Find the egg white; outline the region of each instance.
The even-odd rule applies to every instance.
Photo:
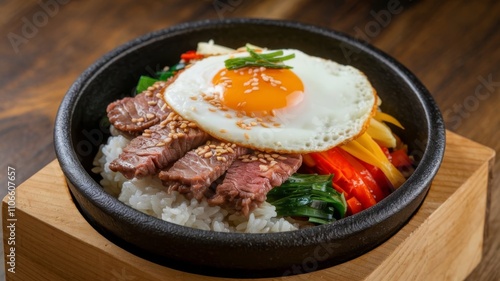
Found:
[[[218,71],[224,68],[224,61],[232,56],[249,56],[246,52],[230,55],[224,55],[209,57],[197,62],[179,74],[175,81],[164,91],[164,98],[171,108],[184,118],[197,123],[200,128],[216,138],[241,145],[265,151],[308,153],[306,152],[322,151],[346,142],[354,138],[365,130],[369,120],[376,107],[376,94],[366,76],[360,71],[353,67],[339,64],[332,61],[308,55],[298,50],[286,49],[284,55],[295,53],[295,58],[285,62],[292,67],[292,71],[301,79],[304,86],[304,98],[301,103],[295,106],[275,111],[276,115],[274,119],[281,126],[268,128],[260,126],[254,126],[249,130],[242,129],[236,123],[237,119],[249,124],[256,119],[248,116],[236,118],[236,112],[231,110],[227,111],[218,110],[213,112],[214,107],[201,97],[202,93],[215,96],[221,95],[222,87],[213,85],[212,80]],[[235,117],[228,118],[228,113]]]

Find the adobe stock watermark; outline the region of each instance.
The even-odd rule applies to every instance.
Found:
[[[452,108],[449,108],[443,112],[443,116],[449,123],[449,129],[456,130],[461,125],[463,120],[469,118],[473,112],[477,111],[480,107],[480,103],[485,101],[490,98],[491,94],[495,92],[500,86],[500,81],[493,81],[493,75],[490,73],[486,78],[480,75],[476,77],[479,82],[476,87],[474,93],[468,96],[464,99],[462,103],[455,103]]]
[[[365,24],[364,29],[357,26],[353,28],[355,37],[369,43],[372,39],[376,37],[381,33],[382,29],[387,27],[391,22],[394,16],[400,14],[404,9],[400,1],[396,0],[390,0],[387,4],[386,9],[381,10],[377,12],[373,10],[370,11],[370,15],[374,18]],[[348,63],[352,62],[351,61],[351,56],[356,53],[360,53],[360,50],[351,48],[347,43],[341,42],[340,47]]]
[[[220,19],[224,19],[224,15],[228,12],[230,13],[234,12],[237,8],[243,4],[244,0],[213,0],[212,4],[219,18]]]
[[[28,43],[30,39],[33,39],[38,33],[40,28],[42,28],[48,24],[50,18],[52,18],[57,15],[60,9],[60,6],[69,3],[70,0],[40,0],[39,5],[40,9],[36,12],[30,17],[22,17],[21,20],[23,24],[21,28],[18,32],[10,32],[6,35],[15,53],[19,53],[21,45]]]
[[[5,239],[7,244],[4,250],[5,254],[5,260],[6,264],[5,268],[8,272],[12,273],[16,273],[16,224],[17,220],[16,215],[16,169],[11,166],[7,166],[7,190],[8,192],[6,197],[8,206],[7,211],[7,218],[3,225],[8,229],[8,236],[3,238]]]

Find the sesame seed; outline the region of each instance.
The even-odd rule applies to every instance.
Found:
[[[220,133],[226,133],[227,131],[223,129],[220,129]]]
[[[147,113],[149,114],[146,114],[146,118],[149,120],[155,118],[156,115],[151,113]]]
[[[254,82],[249,85],[253,86],[257,86],[260,84],[258,82]]]
[[[163,110],[164,111],[167,107],[168,105],[166,103],[162,105],[161,110]]]
[[[241,161],[245,163],[252,162],[250,159],[241,159]]]
[[[259,165],[259,170],[263,172],[267,171],[268,170],[268,166],[264,165]]]
[[[160,99],[162,98],[162,95],[159,93],[158,94],[157,92],[156,97]]]
[[[254,86],[253,88],[252,86],[252,90],[256,91],[259,90],[259,87]]]
[[[279,154],[273,153],[275,154],[271,154],[271,157],[276,158],[280,157],[279,156]]]
[[[147,137],[151,137],[151,134],[147,133],[143,133],[142,136]]]
[[[280,160],[285,160],[288,159],[284,156],[281,156],[281,155],[277,158]]]
[[[154,87],[150,86],[146,89],[149,91],[153,91],[156,89]]]
[[[245,140],[246,138],[247,140],[250,139],[249,135],[246,133],[244,133]]]
[[[197,97],[195,96],[190,96],[190,99],[196,101],[197,99]]]
[[[246,91],[245,89],[244,94],[248,94],[252,92],[252,90],[250,89],[247,90]]]
[[[266,123],[262,122],[259,123],[262,127],[266,128],[270,128],[270,126]]]
[[[204,154],[204,158],[210,158],[212,156],[212,152],[210,151]]]
[[[144,118],[142,117],[141,117],[136,120],[139,122],[144,122]]]
[[[166,145],[164,144],[166,143],[160,142],[155,145],[158,147]]]
[[[136,118],[132,118],[131,121],[134,123],[138,122]]]
[[[227,113],[224,115],[226,118],[232,118],[231,114]]]
[[[208,110],[212,112],[216,112],[217,110],[213,108],[208,108]]]
[[[153,95],[154,94],[150,91],[146,91],[145,94],[147,97],[152,97]]]
[[[232,148],[228,146],[227,149],[227,151],[231,153],[235,153],[235,152]]]

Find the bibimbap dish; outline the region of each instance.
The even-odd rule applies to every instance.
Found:
[[[270,50],[250,45],[235,50],[210,42],[199,42],[197,50],[191,50],[181,54],[179,63],[156,73],[155,77],[141,76],[134,96],[115,101],[107,106],[107,117],[113,133],[96,157],[94,171],[103,177],[101,184],[121,201],[138,210],[170,222],[206,230],[262,233],[292,230],[331,222],[359,212],[374,205],[402,185],[413,169],[413,161],[407,153],[407,146],[383,123],[388,122],[403,129],[402,125],[393,117],[380,111],[381,100],[365,75],[356,68],[305,54],[298,50]]]
[[[170,267],[201,274],[237,277],[259,277],[298,274],[331,266],[359,256],[382,243],[402,227],[422,202],[441,161],[444,149],[444,129],[440,113],[430,95],[409,71],[382,52],[340,33],[299,23],[256,19],[231,19],[187,23],[145,35],[113,51],[91,66],[73,85],[63,100],[57,117],[54,135],[57,155],[75,203],[92,226],[114,243],[139,256]],[[314,259],[314,269],[304,267],[304,261]]]

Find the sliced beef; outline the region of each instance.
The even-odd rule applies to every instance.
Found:
[[[119,130],[135,136],[144,130],[160,122],[166,118],[171,111],[163,100],[162,97],[163,90],[170,84],[173,79],[157,82],[147,90],[133,97],[126,97],[109,104],[107,108],[107,115],[111,124]]]
[[[302,156],[299,154],[285,154],[281,155],[273,154],[260,154],[256,155],[245,155],[241,157],[233,163],[226,173],[223,182],[215,189],[215,195],[207,200],[213,205],[221,205],[241,211],[245,215],[266,200],[267,193],[274,187],[279,186],[291,175],[297,171],[302,162]]]
[[[120,172],[127,178],[139,178],[157,173],[161,170],[167,168],[170,164],[183,156],[189,151],[197,147],[206,142],[209,137],[207,133],[198,128],[194,123],[184,120],[179,116],[172,112],[164,121],[145,130],[143,134],[133,139],[124,149],[118,158],[110,163],[110,169],[116,172]]]
[[[190,151],[184,156],[174,163],[172,167],[165,171],[160,172],[159,176],[165,186],[169,186],[169,190],[176,190],[182,193],[188,193],[198,200],[202,199],[212,183],[222,175],[239,156],[248,153],[248,149],[230,143],[226,143],[216,140],[210,140],[204,145],[202,145],[196,149]]]

